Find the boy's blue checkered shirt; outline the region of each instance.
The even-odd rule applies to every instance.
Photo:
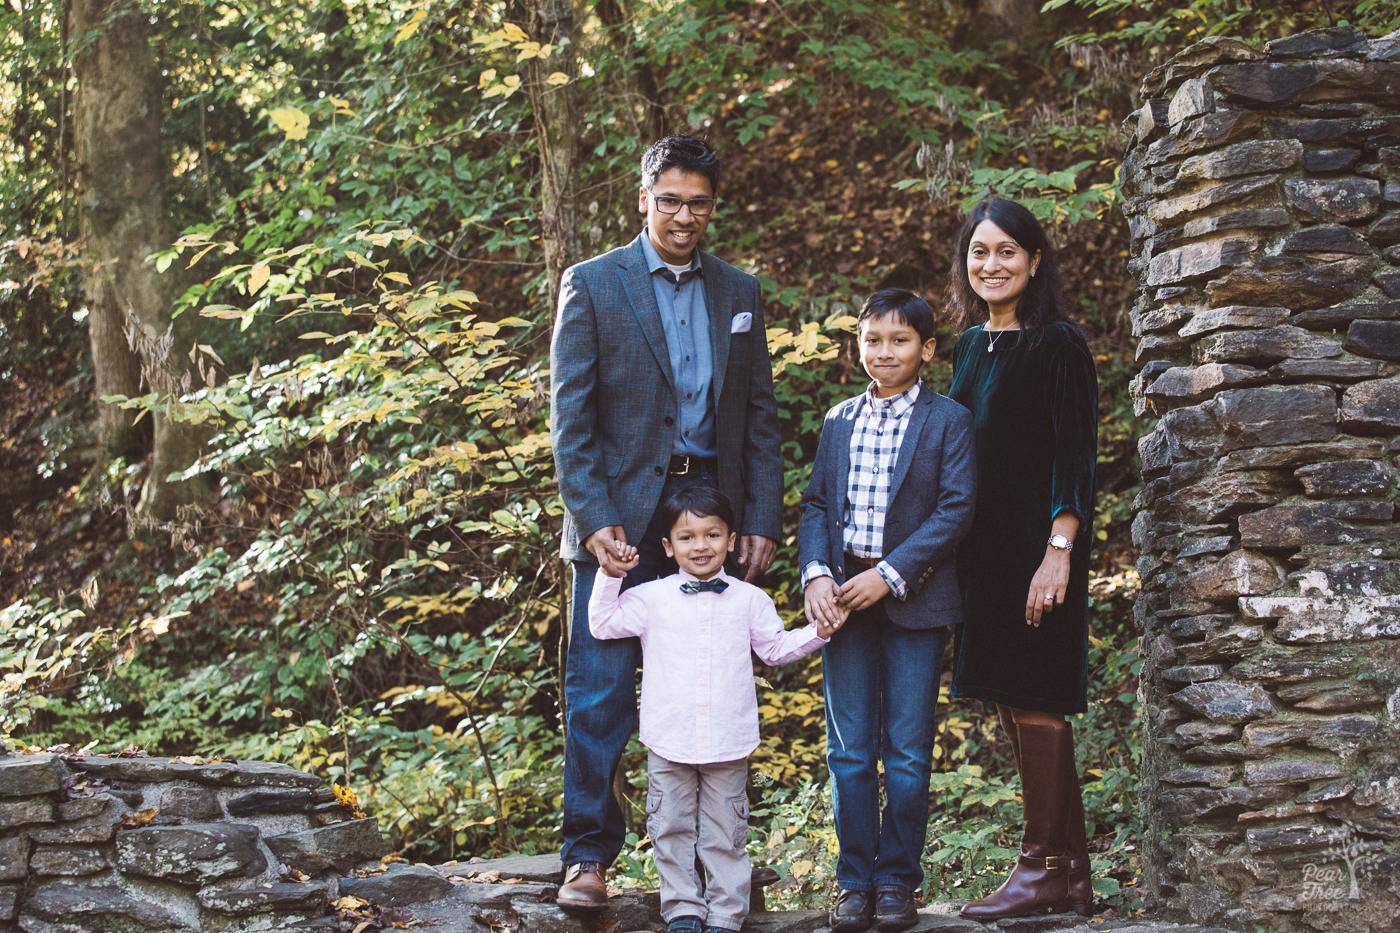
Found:
[[[843,523],[845,552],[869,560],[880,560],[883,556],[883,533],[890,496],[890,483],[913,406],[918,397],[921,383],[916,381],[910,388],[895,396],[881,398],[876,395],[874,383],[866,392],[865,400],[852,431],[849,453],[850,470],[847,479],[846,511]],[[896,598],[903,599],[906,591],[905,581],[889,563],[882,561],[876,566]],[[804,585],[816,576],[830,575],[830,569],[814,561],[803,572]]]

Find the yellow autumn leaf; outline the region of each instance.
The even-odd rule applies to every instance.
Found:
[[[426,11],[421,9],[414,12],[411,18],[396,31],[393,42],[397,45],[408,39],[417,31],[418,27],[426,17]]]
[[[568,84],[570,79],[566,73],[557,71],[550,74],[546,79],[546,83],[550,86],[560,86]]]
[[[488,98],[497,96],[508,97],[518,91],[521,85],[521,78],[517,75],[507,75],[501,82],[486,89],[482,96]]]
[[[299,109],[290,107],[272,109],[270,116],[276,126],[283,131],[288,140],[300,140],[306,138],[310,120],[309,116]]]
[[[528,60],[532,58],[542,57],[540,43],[532,41],[525,41],[517,45],[518,52],[516,61],[519,62]]]
[[[478,89],[484,89],[496,81],[497,73],[496,69],[488,68],[481,73],[478,82]]]
[[[248,288],[248,293],[250,296],[255,294],[265,286],[270,276],[270,270],[265,262],[257,262],[252,268],[249,275]]]
[[[518,26],[512,23],[505,23],[500,32],[509,43],[517,43],[528,40],[528,36],[526,32]]]

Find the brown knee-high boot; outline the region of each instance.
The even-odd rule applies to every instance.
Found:
[[[988,897],[970,902],[960,912],[971,919],[986,920],[1073,909],[1082,912],[1090,907],[1071,900],[1069,882],[1071,860],[1067,837],[1068,811],[1072,809],[1069,793],[1073,771],[1073,738],[1067,722],[1053,725],[1017,724],[1023,791],[1024,825],[1020,857],[1005,883]]]
[[[1092,915],[1093,898],[1091,868],[1088,850],[1081,788],[1073,748],[1072,730],[1070,733],[1070,749],[1065,763],[1068,770],[1066,781],[1065,842],[1069,858],[1068,877],[1067,908],[1085,916]]]

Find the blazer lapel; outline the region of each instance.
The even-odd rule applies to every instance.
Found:
[[[644,339],[651,350],[668,383],[674,386],[674,380],[664,328],[641,243],[637,241],[624,254],[619,263],[619,286],[623,297],[630,304]]]
[[[835,432],[831,449],[836,461],[833,475],[836,479],[837,488],[833,490],[833,500],[839,504],[838,521],[843,520],[848,504],[848,498],[850,462],[850,446],[856,420],[864,404],[864,397],[862,396],[851,401],[847,408],[831,425]]]
[[[700,252],[706,304],[709,315],[712,350],[712,392],[716,407],[721,397],[730,348],[730,331],[733,309],[733,297],[728,287],[727,278],[707,254]]]
[[[933,407],[932,389],[926,384],[921,384],[919,395],[910,413],[908,422],[889,487],[889,502],[893,501],[909,469],[918,446],[917,440],[927,422]]]

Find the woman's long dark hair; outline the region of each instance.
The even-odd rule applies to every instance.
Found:
[[[1016,317],[1031,342],[1037,342],[1042,328],[1053,322],[1068,320],[1058,268],[1052,248],[1042,226],[1028,210],[1017,202],[1004,199],[990,199],[979,203],[969,214],[959,232],[953,259],[953,269],[948,288],[949,321],[958,331],[987,319],[989,312],[987,304],[971,287],[967,256],[974,230],[983,220],[989,220],[1011,237],[1033,257],[1039,251],[1040,257],[1036,273],[1030,280],[1015,309]]]

